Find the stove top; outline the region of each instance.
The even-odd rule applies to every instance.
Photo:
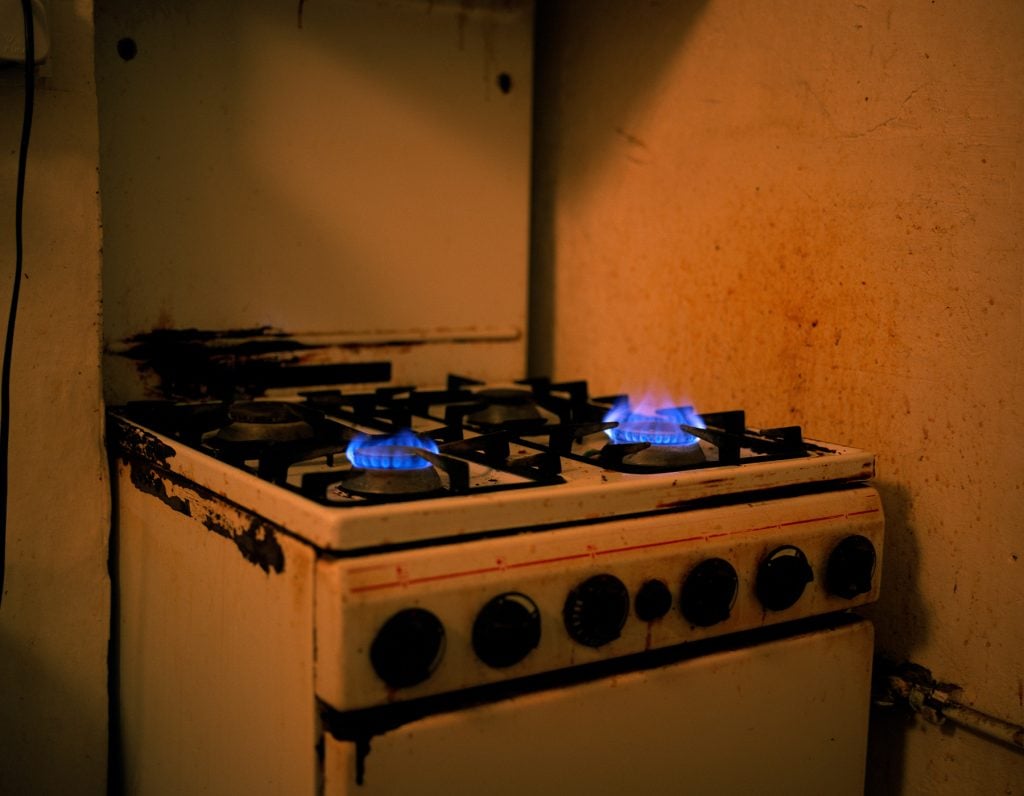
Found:
[[[480,533],[677,508],[690,501],[815,483],[865,480],[873,475],[874,457],[869,453],[805,438],[799,427],[749,429],[743,410],[698,414],[692,407],[648,406],[625,395],[592,397],[586,383],[532,379],[494,386],[452,375],[439,389],[388,386],[370,390],[317,389],[276,398],[226,402],[137,401],[112,410],[112,429],[120,447],[187,479],[194,479],[252,509],[273,484],[269,519],[284,504],[318,516],[318,526],[335,528],[314,541],[333,549],[421,542],[437,534]],[[384,532],[384,518],[416,513],[416,530]],[[453,525],[450,515],[457,510],[461,519]]]

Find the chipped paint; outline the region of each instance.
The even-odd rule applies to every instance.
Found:
[[[157,498],[171,509],[195,520],[208,530],[232,542],[246,561],[261,568],[265,573],[282,573],[285,569],[285,556],[277,537],[282,528],[228,501],[210,490],[187,481],[180,476],[135,456],[121,454],[119,465],[128,469],[129,481],[139,491]]]
[[[108,441],[114,443],[129,455],[134,455],[161,466],[167,467],[167,460],[175,455],[174,449],[155,436],[138,427],[125,422],[111,415],[108,422]]]
[[[266,572],[272,569],[279,574],[284,568],[284,558],[282,549],[275,537],[273,526],[257,517],[252,517],[247,527],[243,530],[232,523],[230,519],[211,511],[203,517],[202,524],[208,529],[234,542],[245,559],[259,566]]]
[[[391,378],[390,362],[340,362],[323,353],[337,347],[326,343],[309,343],[268,327],[227,331],[160,328],[128,338],[123,347],[111,352],[135,362],[140,376],[155,375],[159,383],[159,393],[165,397],[193,399],[210,396],[231,397],[236,394],[261,395],[269,388],[387,381]]]
[[[130,481],[140,491],[156,497],[173,510],[188,516],[192,516],[190,503],[184,498],[169,494],[166,482],[158,476],[155,470],[141,466],[130,465]]]

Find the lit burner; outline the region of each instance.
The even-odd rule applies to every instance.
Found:
[[[614,404],[604,418],[604,422],[617,422],[618,426],[605,431],[615,444],[646,443],[656,446],[686,447],[698,444],[698,439],[680,428],[681,424],[703,429],[706,426],[698,413],[691,407],[675,407],[664,409],[654,409],[646,397],[636,409],[631,409],[627,399],[623,398]]]
[[[420,436],[409,430],[402,430],[393,435],[381,436],[360,435],[353,439],[346,450],[346,456],[355,468],[374,470],[417,470],[429,468],[433,465],[415,451],[421,450],[436,454],[439,450],[435,442],[428,438]]]

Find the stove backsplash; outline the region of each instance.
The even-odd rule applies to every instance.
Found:
[[[96,3],[98,89],[104,226],[104,286],[107,399],[114,402],[189,389],[189,380],[238,366],[250,382],[281,363],[347,381],[357,370],[407,384],[438,381],[454,366],[488,380],[519,374],[525,369],[531,109],[533,4],[527,0],[490,0],[476,3],[348,0],[298,5],[265,1],[145,7],[123,0]]]

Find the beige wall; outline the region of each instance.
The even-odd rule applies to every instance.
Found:
[[[11,465],[6,584],[0,612],[0,794],[83,794],[104,792],[107,740],[106,660],[109,631],[109,586],[106,567],[108,524],[107,476],[101,438],[102,420],[99,365],[100,331],[100,241],[97,173],[98,153],[95,92],[93,83],[92,4],[89,0],[48,3],[52,27],[52,58],[37,89],[25,202],[25,259],[12,374]],[[0,260],[2,264],[4,320],[14,265],[14,193],[23,94],[19,68],[0,70]]]
[[[1021,187],[1024,137],[1024,6],[1013,0],[980,4],[931,0],[854,4],[750,1],[663,3],[580,0],[546,4],[540,20],[535,254],[534,370],[590,379],[599,391],[638,390],[653,381],[708,411],[744,407],[754,424],[802,423],[810,435],[876,451],[889,522],[882,601],[876,611],[881,651],[925,664],[939,677],[962,684],[966,702],[1016,722],[1024,722],[1024,490],[1024,365],[1024,203]],[[875,722],[870,778],[879,793],[1024,793],[1024,756],[967,734],[879,718]]]

